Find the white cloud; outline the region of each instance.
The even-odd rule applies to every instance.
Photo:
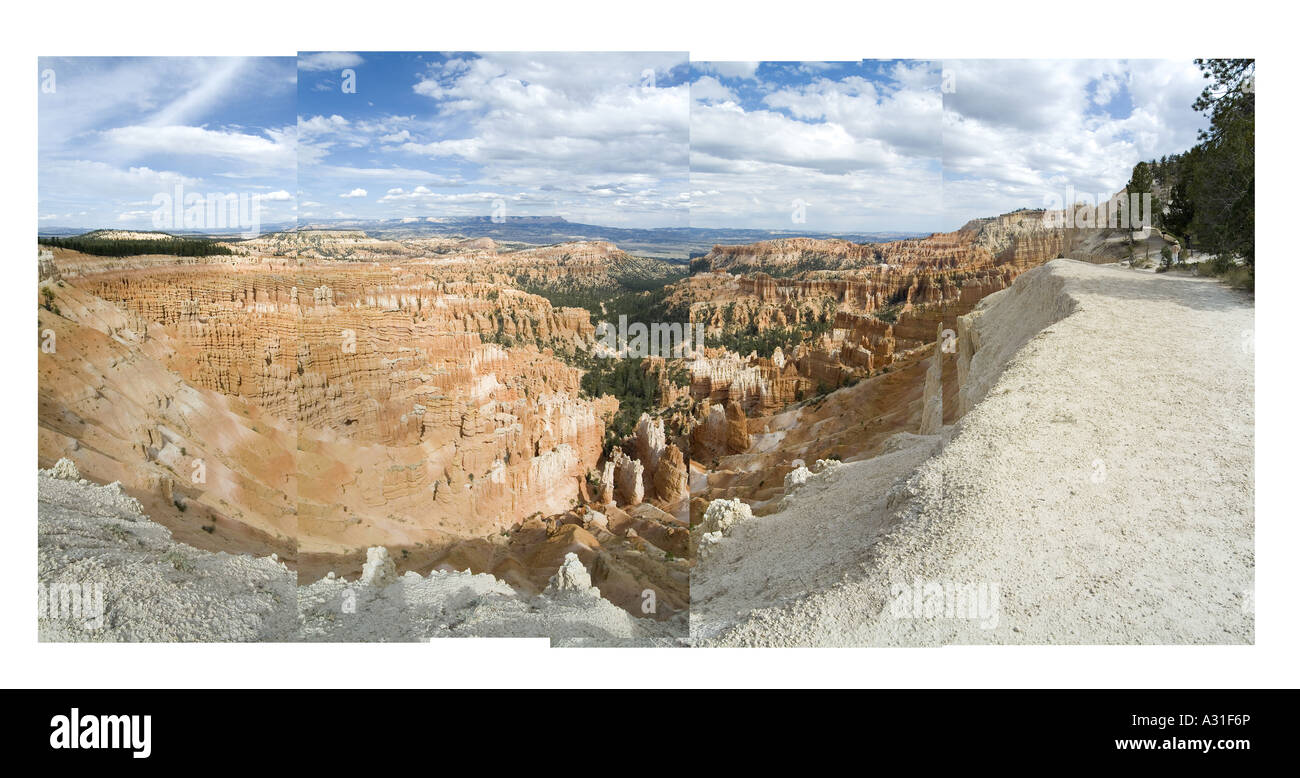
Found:
[[[467,162],[477,166],[475,184],[494,188],[505,187],[531,192],[538,207],[567,209],[606,223],[651,219],[659,223],[685,224],[687,213],[678,194],[685,189],[688,175],[689,87],[684,84],[664,86],[672,69],[686,67],[684,55],[644,53],[579,54],[489,54],[470,60],[458,59],[432,66],[412,90],[429,98],[439,122],[465,128],[454,134],[415,136],[395,148],[395,152],[422,155],[443,163]],[[602,191],[639,192],[640,196],[603,205],[597,193]]]
[[[236,186],[239,194],[286,192],[296,178],[296,68],[293,57],[215,58],[211,57],[42,58],[41,65],[58,73],[58,89],[40,100],[39,187],[42,209],[46,214],[67,211],[76,223],[67,226],[103,227],[125,218],[135,219],[156,193],[173,194],[176,185],[206,194]],[[293,199],[269,200],[267,210],[282,218]],[[250,107],[249,95],[257,95],[256,107]]]
[[[367,196],[367,190],[360,188],[355,188],[349,192],[341,194],[338,197],[345,198],[363,198]]]
[[[197,83],[148,119],[147,124],[162,127],[190,123],[208,113],[212,106],[237,87],[240,78],[248,68],[250,61],[241,57],[223,60],[215,60]]]
[[[693,67],[702,72],[713,74],[725,78],[748,79],[755,79],[757,69],[760,63],[756,61],[749,62],[741,61],[733,62],[707,62],[693,63]]]
[[[1094,196],[1107,196],[1123,187],[1135,162],[1185,150],[1196,142],[1197,115],[1190,107],[1204,82],[1191,60],[978,60],[944,62],[944,69],[953,75],[955,91],[944,95],[944,203],[950,224],[1023,207],[1044,207],[1052,196],[1063,200],[1067,187]],[[1132,108],[1114,117],[1104,109],[1116,99]]]
[[[340,52],[322,52],[298,56],[298,69],[302,71],[313,72],[333,70],[341,70],[345,68],[354,68],[364,63],[364,59],[359,55],[354,53]]]
[[[860,76],[825,78],[826,68],[809,67],[800,71],[816,75],[797,85],[760,84],[762,107],[743,108],[735,99],[717,103],[719,82],[705,75],[692,84],[691,177],[691,221],[694,226],[745,227],[822,231],[925,230],[939,212],[941,102],[936,68],[928,62],[897,72],[900,80],[875,83]],[[717,72],[716,63],[695,63],[700,70]],[[790,217],[797,209],[807,220],[797,223]]]
[[[690,91],[691,99],[699,101],[726,102],[738,103],[739,99],[735,93],[712,76],[702,76],[692,83]]]
[[[563,213],[597,223],[692,223],[702,226],[758,226],[795,229],[788,218],[793,200],[809,203],[806,229],[843,231],[952,229],[974,216],[1042,205],[1046,194],[1063,195],[1066,185],[1095,194],[1119,188],[1137,160],[1183,150],[1194,143],[1198,118],[1189,106],[1203,82],[1191,61],[908,61],[863,68],[863,75],[832,77],[843,65],[799,63],[769,70],[783,78],[769,81],[757,63],[696,63],[693,83],[644,87],[643,72],[653,70],[658,84],[674,84],[685,59],[673,54],[493,54],[432,64],[412,84],[413,93],[428,98],[428,109],[411,116],[311,115],[298,122],[297,157],[311,195],[323,200],[359,185],[387,194],[357,208],[396,216],[485,214],[494,198],[508,199],[519,213]],[[241,144],[263,137],[240,129],[190,129],[242,137],[213,139],[212,146],[256,158],[261,151]],[[952,72],[955,92],[940,94],[940,68]]]
[[[296,163],[296,129],[292,127],[264,131],[264,136],[231,131],[211,130],[201,127],[172,125],[155,127],[136,125],[105,130],[101,135],[107,143],[128,154],[162,154],[192,156],[208,156],[237,159],[261,165],[281,167],[291,166]]]
[[[350,126],[350,122],[342,116],[335,114],[328,117],[318,115],[305,119],[299,118],[298,129],[301,137],[305,139],[338,132],[346,129]]]

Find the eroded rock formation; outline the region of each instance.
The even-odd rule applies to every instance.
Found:
[[[697,458],[712,465],[694,495],[706,499],[743,497],[759,511],[769,511],[796,463],[833,457],[846,459],[873,456],[888,437],[901,431],[931,433],[963,411],[956,393],[959,349],[971,349],[962,320],[985,297],[1008,288],[1019,274],[1081,246],[1104,245],[1109,239],[1081,230],[1057,227],[1044,211],[1023,211],[973,221],[953,232],[882,244],[855,244],[835,240],[785,239],[740,246],[719,246],[691,266],[699,271],[674,287],[672,302],[706,325],[707,346],[691,366],[691,389],[697,422],[692,439]],[[940,342],[949,329],[953,334],[948,351]]]
[[[118,481],[179,539],[203,548],[277,553],[307,581],[328,575],[387,578],[387,571],[454,569],[490,573],[527,592],[540,592],[566,552],[577,552],[605,596],[636,615],[664,619],[685,608],[686,577],[673,560],[687,555],[686,522],[665,511],[687,494],[684,457],[659,424],[643,429],[644,456],[628,457],[618,477],[618,503],[585,512],[588,473],[601,470],[605,423],[619,407],[615,397],[584,397],[574,357],[591,349],[594,328],[585,309],[556,307],[510,283],[515,275],[571,261],[597,265],[609,246],[498,254],[492,242],[439,239],[391,242],[325,231],[233,243],[237,254],[201,260],[171,257],[90,257],[59,249],[43,261],[40,325],[52,346],[41,354],[40,463],[47,466],[66,456],[94,481]],[[644,592],[655,591],[658,610],[642,610]],[[383,549],[384,560],[365,558],[372,548]],[[614,488],[595,496],[614,502]]]

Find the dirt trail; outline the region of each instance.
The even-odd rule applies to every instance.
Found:
[[[978,404],[957,424],[932,437],[900,436],[889,456],[827,468],[789,496],[781,512],[749,520],[731,531],[701,564],[692,582],[692,633],[702,645],[926,645],[950,643],[1248,643],[1253,641],[1254,512],[1253,300],[1210,280],[1057,260],[1030,272],[980,305],[976,329],[980,345],[968,378]]]

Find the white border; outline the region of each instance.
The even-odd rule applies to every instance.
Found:
[[[324,2],[305,4],[56,2],[8,9],[4,69],[18,85],[3,122],[5,161],[3,240],[10,278],[3,284],[6,380],[0,383],[9,434],[3,447],[5,514],[0,521],[5,619],[0,624],[0,685],[7,687],[387,687],[566,686],[576,678],[601,678],[619,686],[1144,687],[1294,687],[1297,683],[1297,517],[1290,498],[1296,440],[1295,359],[1286,350],[1294,302],[1280,299],[1300,289],[1293,253],[1283,249],[1295,172],[1292,25],[1276,4],[1190,2],[1124,5],[926,2],[917,4],[747,2],[719,5],[671,0],[651,3],[490,1],[479,3]],[[298,50],[679,50],[712,60],[988,57],[1255,56],[1259,61],[1259,182],[1261,266],[1257,308],[1257,610],[1255,647],[954,647],[939,649],[648,650],[640,649],[548,649],[543,641],[466,640],[424,645],[47,645],[35,641],[35,445],[36,349],[34,345],[32,236],[36,220],[36,56],[41,55],[293,55]]]

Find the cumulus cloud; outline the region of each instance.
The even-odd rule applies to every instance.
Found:
[[[981,60],[893,63],[855,73],[804,64],[736,70],[709,63],[694,63],[691,147],[692,223],[701,226],[744,226],[801,229],[790,217],[797,212],[807,218],[801,228],[833,230],[948,230],[976,217],[1047,204],[1050,197],[1065,198],[1067,189],[1103,198],[1123,186],[1135,162],[1181,151],[1195,143],[1200,118],[1189,108],[1203,82],[1192,61],[1150,60]],[[954,88],[940,89],[940,71]]]
[[[303,139],[309,139],[333,133],[337,133],[345,130],[351,126],[349,121],[340,115],[334,114],[330,116],[314,116],[307,118],[299,118],[298,127],[300,135]]]
[[[396,150],[446,164],[475,165],[478,184],[529,194],[523,201],[614,224],[638,220],[685,225],[687,214],[682,197],[688,177],[689,85],[672,80],[673,69],[685,69],[685,56],[677,54],[632,53],[628,54],[487,54],[470,59],[458,58],[435,64],[412,86],[413,93],[429,98],[437,118],[465,129],[449,135],[414,138],[402,143]]]
[[[1202,83],[1192,62],[1143,60],[830,63],[704,62],[687,66],[682,54],[491,54],[389,61],[376,54],[368,67],[412,74],[406,98],[375,106],[365,101],[319,98],[289,131],[252,131],[232,125],[116,124],[102,137],[121,152],[181,152],[253,160],[275,158],[281,148],[295,147],[303,190],[317,199],[352,197],[357,209],[372,216],[483,215],[497,198],[511,202],[514,214],[555,214],[597,223],[854,231],[951,229],[976,216],[1041,205],[1048,194],[1064,195],[1064,187],[1100,194],[1121,187],[1135,161],[1182,150],[1194,143],[1198,118],[1189,106]],[[356,54],[324,53],[302,57],[298,70],[329,70],[361,62]],[[808,221],[790,219],[798,201]],[[207,91],[219,91],[221,79],[213,75]],[[366,190],[385,193],[366,203]],[[941,87],[941,70],[954,88]]]
[[[869,79],[865,67],[801,63],[785,66],[781,74],[747,68],[719,67],[718,63],[693,63],[698,72],[719,74],[701,76],[692,83],[691,146],[692,224],[696,226],[841,231],[924,229],[938,210],[941,110],[937,68],[926,62]],[[753,77],[759,82],[750,89],[742,79]],[[749,100],[737,95],[736,89],[747,89]]]
[[[727,102],[738,103],[739,99],[735,92],[723,85],[718,79],[711,76],[701,76],[692,83],[690,93],[693,100],[705,102]]]
[[[1185,150],[1196,142],[1197,115],[1190,107],[1204,82],[1193,62],[1166,60],[978,60],[944,62],[944,70],[952,76],[953,90],[944,95],[943,139],[944,205],[950,223],[1024,207],[1044,207],[1052,197],[1065,198],[1067,188],[1103,198],[1123,187],[1135,162]]]
[[[488,215],[495,199],[508,199],[517,215],[555,215],[580,221],[637,226],[687,226],[689,95],[687,56],[680,53],[486,53],[445,58],[396,54],[367,55],[367,67],[396,75],[414,73],[407,95],[388,98],[379,104],[346,99],[331,92],[312,93],[298,125],[299,183],[318,200],[359,185],[386,193],[368,203],[356,200],[357,210],[374,217]]]

